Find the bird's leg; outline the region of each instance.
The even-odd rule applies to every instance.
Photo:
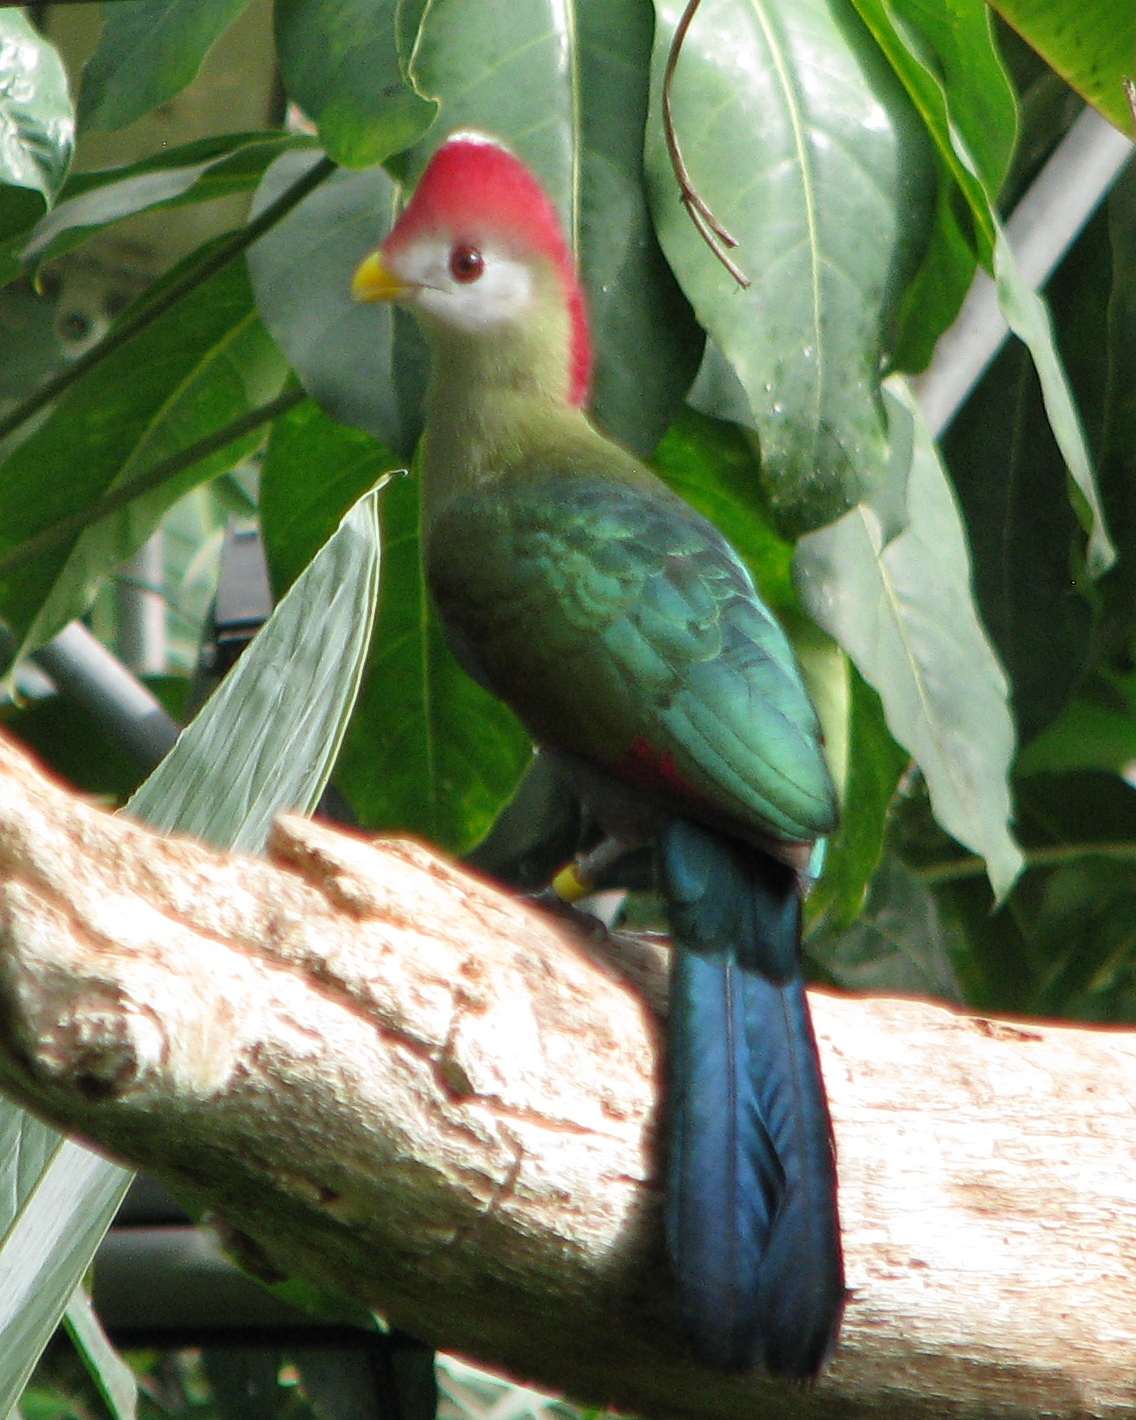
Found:
[[[626,855],[641,846],[638,840],[607,836],[593,848],[575,859],[558,872],[546,888],[534,895],[534,900],[542,907],[568,917],[591,933],[595,933],[598,926],[606,935],[606,928],[597,916],[577,910],[575,904],[595,891],[604,874]]]

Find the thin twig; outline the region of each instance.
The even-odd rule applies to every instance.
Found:
[[[277,397],[157,464],[85,507],[51,525],[0,558],[0,578],[7,577],[85,528],[116,512],[137,498],[292,408],[307,396],[304,390],[292,386]]]
[[[1122,83],[1127,97],[1133,121],[1133,130],[1135,136],[1136,134],[1136,83],[1130,78],[1122,78]]]
[[[671,163],[680,189],[680,198],[695,226],[714,254],[743,289],[751,285],[750,280],[727,253],[738,246],[738,242],[717,218],[696,189],[681,153],[672,112],[672,94],[673,82],[681,49],[701,0],[689,0],[672,39],[664,76],[662,95],[662,108],[664,132]]]
[[[1030,850],[1024,854],[1024,868],[1028,870],[1065,865],[1093,858],[1136,864],[1136,843],[1126,842],[1101,841],[1062,845]],[[986,870],[985,860],[977,855],[919,868],[916,873],[924,883],[933,886],[984,876]]]
[[[337,165],[325,156],[251,222],[222,244],[207,258],[187,272],[153,300],[126,314],[96,345],[0,420],[0,439],[5,438],[129,340],[238,257],[334,171]]]

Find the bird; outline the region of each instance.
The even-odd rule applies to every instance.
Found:
[[[812,845],[833,830],[838,814],[818,721],[784,631],[759,597],[747,568],[719,531],[587,416],[593,357],[581,282],[553,203],[527,165],[496,136],[470,129],[453,132],[438,146],[384,243],[360,262],[351,285],[356,300],[402,302],[420,322],[432,357],[420,458],[424,568],[447,641],[466,672],[513,709],[541,751],[552,758],[604,835],[600,845],[558,874],[553,885],[566,902],[581,897],[620,856],[649,844],[673,940],[665,1097],[665,1228],[679,1325],[699,1361],[725,1373],[754,1369],[806,1383],[814,1378],[835,1345],[845,1299],[834,1143],[800,959],[802,899]]]

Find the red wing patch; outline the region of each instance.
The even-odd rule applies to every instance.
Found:
[[[641,736],[637,736],[633,741],[628,751],[612,765],[613,770],[622,777],[644,788],[670,793],[676,793],[687,799],[697,799],[701,797],[683,778],[670,751],[658,752]]]

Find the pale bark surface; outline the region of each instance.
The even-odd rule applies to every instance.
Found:
[[[1136,1411],[1136,1034],[973,1019],[919,1001],[811,996],[838,1145],[850,1301],[840,1348],[815,1389],[805,1393],[755,1377],[721,1378],[694,1365],[672,1328],[661,1228],[656,1129],[660,1053],[661,953],[641,945],[632,983],[563,926],[410,841],[364,842],[291,817],[278,824],[269,862],[223,856],[113,818],[51,785],[10,743],[0,740],[0,1084],[13,1098],[155,1176],[251,1238],[277,1268],[353,1294],[425,1340],[569,1396],[647,1416],[1118,1415]]]

